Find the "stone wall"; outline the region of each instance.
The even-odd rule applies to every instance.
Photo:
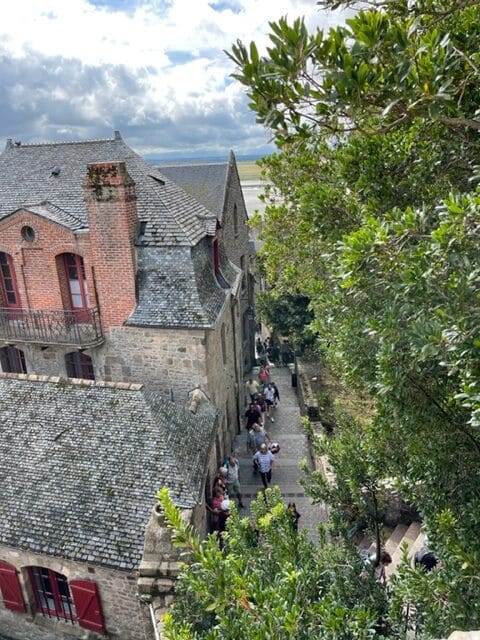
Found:
[[[16,549],[0,546],[0,558],[16,567],[21,572],[19,576],[27,609],[26,613],[17,612],[6,609],[0,597],[0,632],[15,640],[48,640],[62,638],[78,638],[91,640],[102,637],[107,637],[113,640],[144,640],[144,628],[148,613],[141,605],[137,596],[137,573],[117,571],[95,565],[90,565],[42,555]],[[98,588],[107,635],[101,636],[69,622],[49,618],[35,612],[35,603],[27,570],[27,566],[41,566],[62,574],[69,580],[78,578],[95,582]]]
[[[243,406],[243,399],[239,395],[244,392],[241,382],[243,378],[243,365],[241,349],[241,342],[239,345],[239,327],[238,306],[230,299],[214,330],[207,333],[206,348],[206,358],[208,382],[207,391],[213,404],[219,408],[222,423],[220,430],[221,440],[220,444],[219,458],[223,458],[230,450],[233,438],[240,429],[240,406]],[[234,344],[237,344],[237,352],[234,351]],[[236,338],[234,343],[234,330],[236,334]]]
[[[172,545],[170,532],[158,507],[154,505],[146,531],[144,556],[139,568],[138,592],[141,600],[147,607],[151,607],[155,620],[157,630],[162,636],[163,622],[163,616],[174,601],[175,593],[175,581],[179,574],[181,562],[188,562],[188,557],[184,555],[184,550]],[[201,538],[207,534],[206,512],[204,503],[199,503],[195,509],[182,511],[182,519],[193,526]],[[214,468],[210,468],[209,474],[213,472]],[[150,636],[146,636],[150,640]]]
[[[188,404],[188,394],[198,383],[219,409],[224,419],[224,430],[230,434],[225,443],[225,454],[230,446],[232,438],[239,430],[238,413],[243,405],[243,397],[238,397],[243,391],[243,385],[239,381],[243,380],[243,360],[241,336],[241,327],[238,304],[233,303],[233,317],[231,307],[228,302],[216,327],[211,330],[164,329],[135,327],[112,328],[106,336],[105,343],[99,347],[84,351],[93,359],[95,378],[99,380],[141,383],[153,388],[163,396],[183,405]],[[50,346],[46,348],[30,344],[18,345],[25,353],[27,372],[42,375],[56,375],[67,378],[65,356],[72,348]],[[235,322],[235,337],[236,355],[234,348],[232,317]],[[222,327],[224,332],[225,362],[223,358]]]
[[[246,258],[245,268],[248,269],[248,246],[249,238],[247,222],[248,221],[246,209],[237,169],[235,164],[231,164],[228,174],[228,182],[226,188],[226,198],[222,218],[222,227],[219,236],[229,258],[236,266],[242,267],[242,257]]]
[[[248,371],[254,366],[255,354],[254,346],[255,334],[254,322],[245,317],[247,307],[254,305],[253,288],[250,273],[251,268],[249,250],[249,238],[248,217],[240,181],[236,164],[232,155],[229,162],[229,168],[226,189],[226,196],[222,218],[222,226],[219,232],[220,243],[223,248],[228,259],[243,271],[242,283],[238,293],[239,311],[239,325],[241,338],[237,345],[243,349],[243,366]]]

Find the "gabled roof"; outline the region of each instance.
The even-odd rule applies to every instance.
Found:
[[[145,530],[158,488],[167,485],[176,504],[189,509],[202,499],[202,478],[215,425],[216,409],[207,404],[195,415],[172,403],[155,396],[140,385],[76,380],[71,381],[28,375],[0,374],[0,483],[2,487],[0,499],[0,544],[79,561],[85,561],[131,570],[137,566],[142,556]]]
[[[186,164],[166,165],[159,165],[158,169],[163,175],[167,176],[175,182],[213,213],[220,221],[222,220],[226,194],[226,189],[229,167],[229,162],[224,163]]]
[[[9,141],[0,157],[0,219],[23,207],[47,201],[86,228],[88,224],[82,184],[89,163],[113,161],[125,161],[128,172],[136,183],[138,219],[147,223],[142,244],[155,246],[194,245],[207,233],[202,218],[209,215],[209,211],[177,185],[150,165],[125,144],[117,131],[113,139],[57,143],[14,145]],[[78,228],[75,224],[72,229]]]
[[[80,229],[84,228],[84,222],[76,217],[48,202],[42,202],[42,203],[30,205],[26,205],[20,209],[12,212],[12,215],[16,213],[20,210],[24,210],[61,225],[73,231],[77,231]]]

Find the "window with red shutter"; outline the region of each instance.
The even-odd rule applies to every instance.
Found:
[[[100,600],[96,583],[91,581],[76,579],[69,582],[70,589],[75,605],[77,620],[78,624],[84,628],[95,631],[98,633],[105,633],[105,629]]]
[[[5,607],[17,611],[26,611],[26,608],[17,571],[15,567],[4,561],[0,561],[0,589]]]

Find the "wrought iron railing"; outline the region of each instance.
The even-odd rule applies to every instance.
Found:
[[[48,311],[8,308],[0,308],[0,342],[28,342],[48,345],[52,344],[78,347],[83,348],[100,344],[104,341],[100,320],[99,312],[97,308],[74,310],[52,310]]]

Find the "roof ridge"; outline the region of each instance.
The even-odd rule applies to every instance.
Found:
[[[13,144],[10,148],[16,149],[36,147],[54,146],[75,145],[89,144],[94,143],[115,142],[118,138],[99,138],[97,139],[80,140],[76,141],[75,140],[67,141],[47,142],[29,143]]]
[[[15,379],[21,381],[30,381],[45,382],[68,386],[85,386],[103,388],[110,388],[124,390],[139,391],[143,389],[143,385],[136,383],[119,382],[73,378],[63,378],[59,376],[53,376],[33,374],[27,374],[0,372],[0,379]]]

